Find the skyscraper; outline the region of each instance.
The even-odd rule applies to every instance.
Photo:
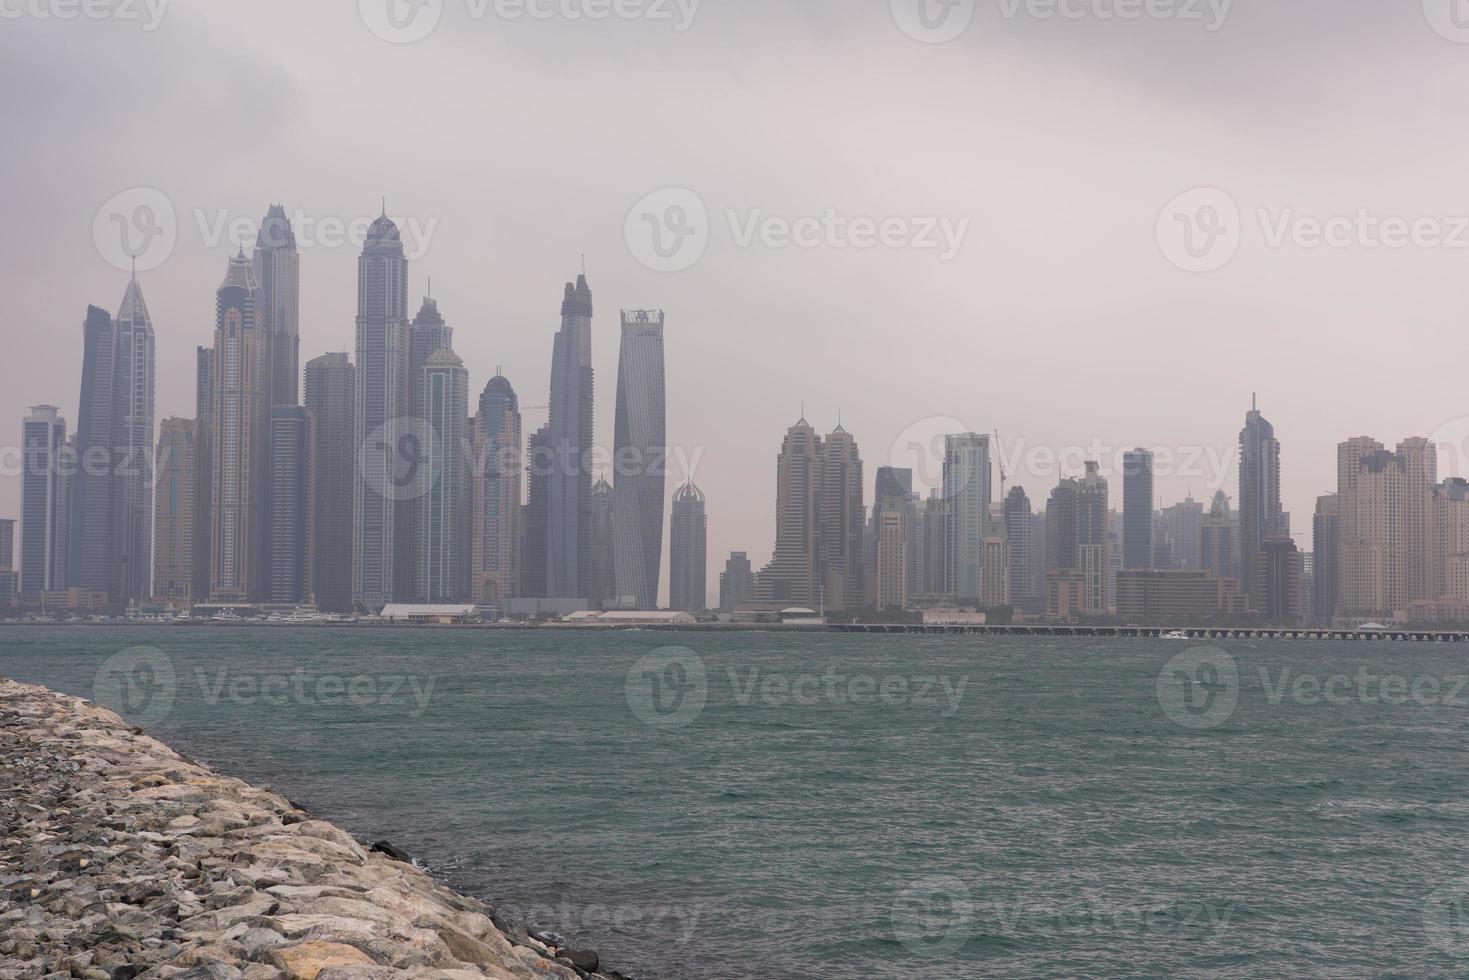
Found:
[[[161,423],[157,456],[153,558],[154,562],[152,596],[173,605],[186,607],[192,603],[194,582],[194,541],[198,467],[196,455],[196,422],[190,419],[168,418]]]
[[[1076,541],[1077,566],[1084,576],[1083,612],[1093,615],[1104,615],[1109,611],[1111,591],[1109,585],[1111,569],[1109,535],[1108,481],[1100,475],[1099,463],[1086,460],[1084,477],[1079,481],[1077,494]]]
[[[1387,619],[1423,596],[1428,578],[1425,565],[1429,550],[1425,539],[1427,514],[1436,473],[1436,447],[1424,439],[1408,439],[1398,444],[1396,452],[1387,452],[1379,441],[1359,436],[1338,445],[1339,550],[1337,616],[1355,619]]]
[[[480,398],[475,426],[473,497],[473,526],[472,583],[474,600],[495,605],[520,594],[522,447],[521,419],[517,395],[508,380],[498,374],[488,382]]]
[[[1282,514],[1280,487],[1280,446],[1272,426],[1255,405],[1247,415],[1245,425],[1240,434],[1239,486],[1240,555],[1243,590],[1248,596],[1252,592],[1253,578],[1258,562],[1257,555],[1266,540],[1290,535]]]
[[[155,429],[155,335],[151,319],[135,274],[129,281],[115,322],[118,413],[117,445],[122,455],[118,471],[116,526],[120,575],[112,598],[114,604],[140,600],[150,595],[154,479],[153,464]]]
[[[869,595],[878,608],[908,607],[911,597],[919,593],[922,580],[922,537],[917,499],[912,491],[913,473],[909,468],[879,467],[876,473],[872,514],[872,532],[869,536],[871,552],[867,557],[867,568],[872,579],[868,584]]]
[[[756,577],[746,552],[731,552],[720,576],[720,601],[719,608],[721,612],[733,612],[740,606],[754,599],[756,595]]]
[[[823,441],[820,477],[820,498],[818,503],[822,596],[826,608],[838,610],[861,608],[864,603],[865,589],[864,533],[865,515],[862,462],[856,440],[840,424]]]
[[[521,585],[520,596],[540,598],[548,596],[547,562],[549,555],[549,533],[551,468],[554,464],[551,451],[550,428],[548,423],[535,431],[528,441],[526,474],[527,496],[522,512]],[[610,503],[610,484],[608,488]]]
[[[84,325],[84,349],[76,444],[79,466],[71,481],[68,576],[67,585],[109,594],[115,604],[121,601],[118,585],[119,529],[116,522],[120,497],[116,479],[119,453],[117,411],[119,405],[116,328],[109,312],[89,305]]]
[[[813,605],[820,601],[820,565],[818,552],[821,530],[819,506],[822,487],[822,439],[803,417],[787,431],[777,464],[776,539],[771,560],[759,574],[757,582],[757,598],[765,602]]]
[[[191,599],[197,601],[209,599],[212,579],[214,473],[212,452],[214,429],[213,346],[196,348],[195,477],[195,502],[191,534],[193,545]]]
[[[0,609],[11,609],[16,605],[18,597],[18,580],[14,562],[15,529],[16,521],[12,519],[0,519]]]
[[[1214,495],[1209,513],[1201,519],[1200,565],[1203,570],[1218,578],[1237,578],[1237,557],[1235,551],[1235,517],[1232,513],[1229,499],[1222,489]]]
[[[701,613],[708,607],[707,584],[707,519],[704,494],[690,481],[674,493],[672,506],[670,554],[670,605],[673,610],[694,613]]]
[[[1146,449],[1139,448],[1124,453],[1124,490],[1123,566],[1128,569],[1150,569],[1154,567],[1153,507],[1154,503],[1154,454]]]
[[[553,598],[586,598],[590,592],[592,476],[589,454],[594,445],[594,373],[592,363],[591,323],[593,314],[592,295],[584,275],[579,275],[575,283],[566,283],[561,313],[561,325],[554,342],[550,388],[549,441],[553,459],[548,482],[549,502],[547,526],[547,589]]]
[[[1189,496],[1184,501],[1163,509],[1161,523],[1166,540],[1167,552],[1171,559],[1170,568],[1195,571],[1202,570],[1201,545],[1204,514],[1203,505]]]
[[[271,406],[299,404],[299,256],[293,229],[283,207],[272,203],[260,228],[253,257],[255,278],[260,289],[261,307],[257,313],[268,347],[268,376],[266,387]]]
[[[289,404],[277,404],[272,411],[270,447],[271,504],[270,508],[269,599],[275,603],[302,603],[309,597],[313,575],[314,464],[310,454],[316,441],[313,435],[313,417],[305,408]]]
[[[618,591],[615,562],[615,489],[605,478],[599,478],[592,487],[591,554],[590,589],[587,601],[592,609],[605,609],[622,601]]]
[[[469,596],[470,556],[465,549],[470,537],[465,533],[470,516],[470,489],[467,456],[468,376],[461,359],[451,350],[441,349],[430,355],[421,372],[418,402],[428,434],[422,464],[428,473],[427,492],[417,499],[418,518],[415,538],[420,553],[416,564],[418,600],[429,603],[461,601]]]
[[[24,605],[39,605],[43,593],[66,588],[67,530],[65,519],[66,489],[62,466],[63,448],[66,443],[66,424],[56,406],[34,406],[22,426],[22,452],[23,470],[21,524],[21,572],[20,591]]]
[[[257,315],[259,295],[252,264],[242,251],[229,261],[226,277],[218,290],[214,354],[212,358],[213,422],[212,448],[213,480],[210,598],[228,602],[251,602],[264,598],[268,571],[269,526],[267,521],[269,482],[267,368],[265,340]]]
[[[313,445],[310,452],[313,468],[312,562],[310,588],[319,610],[344,613],[352,608],[353,496],[355,465],[355,370],[346,353],[328,353],[306,363],[304,377],[304,402],[312,422]]]
[[[948,565],[946,589],[955,599],[977,601],[983,593],[984,540],[989,534],[989,512],[991,500],[990,436],[971,433],[946,436],[943,472],[943,494],[948,507],[946,552]]]
[[[1339,588],[1340,500],[1335,493],[1318,497],[1313,520],[1313,611],[1318,624],[1330,624],[1335,616]]]
[[[1005,533],[1009,543],[1009,585],[1011,606],[1020,611],[1031,612],[1036,610],[1038,597],[1033,593],[1032,552],[1032,520],[1031,505],[1023,487],[1016,485],[1010,489],[1003,503],[1003,516]]]
[[[666,437],[664,367],[664,316],[662,311],[635,310],[622,312],[614,438],[614,562],[619,593],[631,597],[639,609],[651,609],[657,606],[662,554],[666,472]]]
[[[401,425],[411,405],[408,363],[407,266],[398,227],[385,214],[371,224],[358,264],[358,309],[356,321],[356,348],[354,438],[359,463],[354,467],[353,546],[353,602],[376,611],[397,597],[411,595],[413,583],[398,580],[397,565],[406,559],[395,551],[395,541],[405,535],[414,513],[413,500],[399,485],[399,465],[404,451],[415,451]]]
[[[427,423],[428,407],[424,399],[423,378],[425,369],[433,356],[442,351],[452,351],[453,330],[447,324],[432,297],[425,297],[407,332],[407,376],[409,380],[409,392],[404,414],[412,419],[411,430],[399,434],[401,451],[416,459],[420,468],[427,462],[420,457],[429,442]],[[400,524],[394,543],[396,562],[395,580],[408,584],[412,594],[421,598],[424,580],[424,548],[419,536],[422,530],[422,501],[414,499],[405,502],[413,510],[413,518],[405,525]]]

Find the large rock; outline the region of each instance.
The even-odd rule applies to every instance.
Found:
[[[343,944],[311,941],[275,949],[268,954],[270,963],[278,967],[292,980],[315,980],[323,970],[331,967],[362,966],[374,966],[372,960],[357,948]]]

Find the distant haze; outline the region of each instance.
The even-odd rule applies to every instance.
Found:
[[[1335,443],[1352,436],[1469,435],[1461,340],[1469,308],[1469,230],[1464,174],[1469,43],[1418,0],[1237,0],[1221,25],[1204,2],[1201,19],[1103,19],[1116,0],[1063,4],[1083,16],[1043,18],[1044,3],[980,3],[966,31],[943,45],[905,35],[889,2],[717,0],[661,5],[670,17],[509,19],[446,0],[438,27],[418,43],[392,44],[368,30],[355,2],[174,0],[151,32],[143,20],[38,19],[29,0],[0,22],[0,88],[5,96],[0,277],[9,302],[0,372],[0,444],[14,446],[29,405],[55,402],[75,428],[84,309],[92,302],[115,312],[128,278],[93,243],[97,209],[131,187],[157,188],[176,210],[176,243],[165,261],[140,276],[158,334],[158,418],[193,414],[194,347],[211,342],[214,294],[233,248],[227,218],[261,219],[268,204],[343,225],[376,217],[383,199],[413,252],[413,226],[425,237],[410,267],[414,310],[428,280],[471,376],[471,400],[500,366],[527,406],[544,406],[562,286],[585,263],[593,294],[599,442],[611,442],[620,307],[667,311],[668,432],[708,497],[711,596],[726,552],[747,549],[758,568],[772,547],[776,456],[783,432],[802,413],[822,432],[841,422],[858,438],[870,488],[876,466],[911,458],[892,449],[956,423],[1029,449],[1147,446],[1201,459],[1185,474],[1156,480],[1163,503],[1237,489],[1229,459],[1253,391],[1281,439],[1285,505],[1305,549],[1315,495],[1335,489]],[[946,262],[940,249],[739,243],[741,230],[829,212],[848,218],[969,221],[960,249]],[[302,247],[301,359],[354,346],[356,244]],[[1160,212],[1183,191],[1221,188],[1243,213],[1238,255],[1214,272],[1184,272],[1159,245]],[[630,208],[663,188],[690,189],[709,211],[708,248],[689,269],[650,270],[624,239]],[[1446,241],[1374,246],[1356,224],[1342,246],[1312,244],[1309,223],[1366,211],[1371,218],[1438,222]],[[1012,472],[1040,508],[1054,473]],[[0,516],[19,516],[19,480],[0,479]],[[1121,507],[1121,476],[1109,457],[1114,507]],[[558,0],[537,10],[582,9],[588,0]],[[526,433],[544,420],[527,409]]]

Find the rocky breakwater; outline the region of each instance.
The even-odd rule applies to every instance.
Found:
[[[313,819],[280,795],[217,774],[129,727],[117,715],[86,701],[0,678],[0,980],[73,977],[109,980],[180,978],[207,980],[375,980],[399,977],[536,978],[619,977],[599,970],[595,953],[559,948],[497,918],[492,909],[443,888],[391,847],[367,848],[331,823]]]

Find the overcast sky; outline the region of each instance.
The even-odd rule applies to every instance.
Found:
[[[1231,455],[1253,391],[1282,439],[1285,500],[1305,548],[1315,496],[1335,488],[1334,444],[1350,436],[1469,435],[1461,337],[1469,305],[1468,131],[1469,17],[1453,20],[1448,0],[1239,0],[1226,8],[1203,0],[1062,0],[1065,16],[1039,0],[984,0],[916,17],[916,0],[683,0],[619,0],[633,17],[590,20],[596,0],[536,0],[552,17],[475,15],[479,0],[450,0],[389,22],[385,0],[174,0],[161,14],[134,0],[107,19],[61,19],[67,0],[0,0],[0,91],[5,91],[0,255],[9,355],[0,360],[0,414],[14,446],[28,405],[55,402],[75,427],[85,305],[118,306],[126,283],[110,213],[165,199],[175,218],[144,254],[141,282],[158,331],[158,416],[193,415],[194,347],[211,342],[214,295],[233,247],[230,219],[258,220],[272,201],[325,226],[302,252],[302,358],[353,347],[356,245],[335,243],[330,223],[370,220],[384,197],[410,245],[412,292],[432,287],[477,393],[499,365],[521,395],[527,433],[541,423],[562,284],[585,262],[595,299],[598,433],[611,442],[620,307],[667,310],[668,430],[709,498],[711,594],[728,550],[748,550],[758,567],[773,546],[774,462],[784,431],[802,412],[823,432],[842,418],[869,468],[913,461],[908,445],[956,427],[999,432],[1019,481],[1039,506],[1057,477],[1037,448],[1072,459],[1140,444],[1172,452],[1185,473],[1157,481],[1164,503],[1236,484]],[[782,245],[779,222],[826,214],[886,228],[888,242],[867,247],[842,230]],[[1362,213],[1368,220],[1335,228],[1338,245],[1315,245],[1310,222]],[[664,221],[673,258],[650,251],[645,215]],[[18,479],[0,481],[0,516],[19,516]],[[1406,244],[1392,248],[1392,222],[1420,220]]]

